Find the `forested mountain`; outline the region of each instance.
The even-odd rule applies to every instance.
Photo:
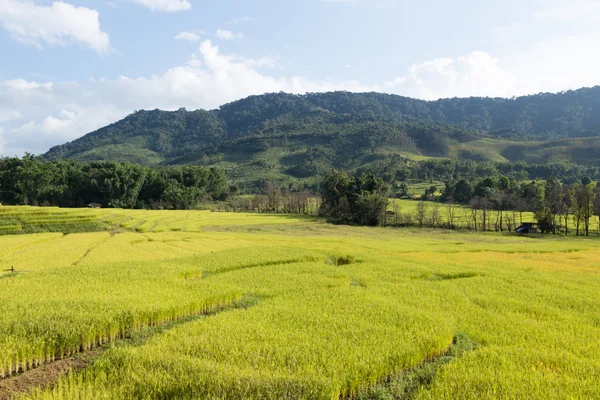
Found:
[[[65,145],[54,147],[44,156],[48,159],[108,160],[134,162],[152,165],[194,164],[222,167],[229,170],[233,180],[302,179],[313,177],[331,168],[360,169],[400,156],[411,159],[439,157],[491,162],[523,161],[533,163],[561,162],[600,165],[600,86],[555,94],[541,94],[510,99],[492,98],[460,98],[425,101],[387,94],[338,92],[298,95],[275,93],[249,97],[223,106],[216,110],[138,111],[117,122]]]

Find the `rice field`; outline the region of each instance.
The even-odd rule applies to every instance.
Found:
[[[102,353],[83,370],[64,376],[52,387],[12,394],[19,399],[382,399],[587,399],[600,398],[600,245],[597,238],[553,237],[533,238],[487,233],[333,226],[309,218],[191,211],[57,210],[52,213],[84,213],[116,229],[111,231],[69,234],[50,233],[0,236],[0,270],[15,269],[0,273],[0,398],[2,381],[60,359],[102,347]],[[139,343],[121,341],[149,327],[159,327],[174,321],[182,322]],[[455,351],[459,339],[466,338],[473,344],[461,352]]]

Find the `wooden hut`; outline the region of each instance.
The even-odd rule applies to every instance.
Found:
[[[538,229],[537,224],[530,222],[526,222],[528,223],[524,223],[516,229],[516,233],[523,234],[535,234],[540,233]]]

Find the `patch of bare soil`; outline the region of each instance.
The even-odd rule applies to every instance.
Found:
[[[52,386],[57,382],[59,378],[67,374],[72,371],[77,371],[83,369],[88,363],[82,359],[69,358],[53,362],[27,371],[16,376],[0,380],[0,400],[8,400],[19,394],[27,393],[33,388],[48,388]]]

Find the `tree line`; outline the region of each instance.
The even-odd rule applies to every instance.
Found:
[[[600,232],[600,185],[596,185],[587,176],[577,181],[556,179],[525,181],[502,175],[475,180],[462,179],[446,181],[441,191],[435,186],[427,189],[414,209],[406,212],[388,199],[397,195],[385,178],[371,172],[353,174],[334,170],[323,175],[317,193],[305,189],[293,191],[267,182],[262,192],[254,195],[237,196],[237,187],[229,186],[225,172],[221,169],[196,166],[150,167],[133,164],[110,162],[81,162],[69,160],[49,161],[30,155],[21,158],[0,158],[0,203],[6,205],[54,205],[64,207],[83,207],[93,203],[106,207],[160,209],[193,209],[204,203],[215,202],[218,208],[241,212],[286,213],[291,214],[317,214],[334,223],[380,226],[390,225],[458,229],[511,231],[524,222],[523,213],[532,212],[542,233],[589,235],[591,230],[596,229]],[[598,217],[598,227],[592,226],[594,216]]]
[[[167,167],[148,167],[134,164],[111,162],[94,162],[86,163],[69,160],[47,161],[31,155],[20,158],[0,158],[0,204],[9,205],[52,205],[64,207],[83,207],[96,202],[103,207],[169,209],[191,209],[206,201],[227,199],[230,190],[225,172],[220,169],[195,166]]]
[[[320,194],[322,199],[319,214],[332,222],[376,226],[394,225],[454,229],[467,229],[479,231],[512,231],[525,222],[536,222],[541,233],[588,235],[595,228],[600,234],[600,185],[595,185],[590,178],[584,177],[579,182],[564,183],[555,178],[544,181],[518,181],[505,176],[481,179],[474,184],[464,179],[446,182],[440,196],[435,196],[439,189],[434,186],[426,190],[414,209],[406,212],[394,201],[390,204],[390,187],[382,178],[370,173],[353,176],[345,172],[333,171],[322,179]],[[535,221],[525,221],[523,214],[533,213]],[[597,228],[592,226],[593,216],[597,216]]]
[[[442,191],[441,200],[447,203],[458,203],[466,205],[479,213],[483,230],[487,229],[490,219],[490,215],[496,214],[496,219],[499,230],[504,230],[506,221],[510,221],[510,213],[518,213],[522,217],[523,212],[532,212],[542,233],[559,233],[570,234],[569,225],[575,226],[575,235],[589,235],[592,216],[599,216],[597,229],[600,233],[600,185],[595,185],[589,177],[583,177],[579,182],[569,183],[564,183],[555,178],[543,181],[520,182],[503,176],[495,179],[491,178],[482,179],[475,184],[465,180],[460,180],[456,182],[446,182],[445,187]]]

